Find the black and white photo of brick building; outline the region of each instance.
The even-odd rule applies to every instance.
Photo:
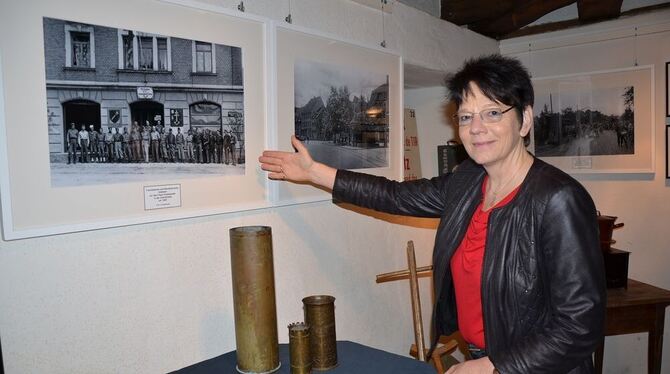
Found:
[[[53,186],[155,179],[157,174],[185,175],[214,174],[235,175],[244,174],[244,91],[241,49],[237,47],[140,31],[102,26],[50,18],[43,18],[49,148]],[[178,169],[167,165],[182,165]]]

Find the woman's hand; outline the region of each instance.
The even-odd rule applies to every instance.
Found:
[[[305,146],[293,135],[290,142],[297,152],[271,151],[264,151],[262,155],[258,159],[261,164],[261,169],[269,172],[268,177],[274,180],[286,180],[294,182],[310,182],[331,189],[333,188],[336,170],[332,168],[314,161]]]
[[[490,361],[488,357],[484,357],[482,358],[473,360],[469,360],[459,364],[452,366],[447,370],[445,374],[490,374],[495,373],[495,368],[491,361]]]

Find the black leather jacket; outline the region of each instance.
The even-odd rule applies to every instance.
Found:
[[[489,357],[500,373],[593,373],[592,355],[603,338],[606,296],[603,260],[599,244],[596,210],[588,192],[570,176],[536,158],[514,199],[503,207],[497,208],[490,214],[482,275],[482,294],[484,329]],[[333,191],[334,199],[394,214],[440,218],[433,252],[435,303],[433,318],[435,336],[451,334],[458,329],[454,293],[449,263],[454,252],[462,240],[471,218],[482,197],[481,187],[485,174],[484,168],[467,160],[452,175],[400,183],[383,178],[342,170],[338,171]]]

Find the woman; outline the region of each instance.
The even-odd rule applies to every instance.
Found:
[[[331,189],[336,199],[394,214],[440,218],[433,255],[435,303],[433,315],[434,336],[448,335],[459,329],[469,345],[473,359],[452,367],[446,373],[590,373],[594,371],[592,354],[603,338],[605,306],[605,286],[603,262],[599,246],[596,212],[593,202],[586,190],[568,175],[534,157],[526,151],[524,138],[528,137],[533,121],[533,89],[528,72],[517,60],[496,55],[468,61],[461,70],[447,80],[450,97],[459,108],[455,117],[461,139],[471,160],[462,163],[454,173],[446,176],[401,183],[374,176],[334,169],[314,161],[304,146],[293,137],[291,142],[298,152],[265,151],[259,159],[262,169],[270,172],[268,178],[301,182],[309,182]]]

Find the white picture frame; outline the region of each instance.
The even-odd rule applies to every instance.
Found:
[[[268,79],[268,54],[269,32],[267,20],[218,7],[179,1],[120,0],[113,3],[104,4],[80,0],[57,1],[39,0],[27,2],[13,2],[2,7],[4,21],[0,28],[0,189],[2,207],[3,238],[8,240],[224,213],[268,207],[267,179],[254,160],[267,147]],[[244,95],[244,111],[247,164],[242,175],[198,177],[178,176],[158,181],[101,184],[52,188],[50,181],[50,156],[47,126],[45,83],[45,48],[43,21],[45,17],[122,29],[139,30],[152,34],[203,41],[242,48]],[[159,209],[145,209],[146,200],[145,187],[157,185],[177,186],[179,198]],[[104,56],[95,55],[99,67]]]
[[[535,98],[534,114],[536,122],[532,132],[530,150],[543,160],[571,174],[655,173],[654,89],[653,66],[648,65],[621,69],[607,70],[568,75],[534,78]],[[629,150],[613,149],[603,152],[604,142],[618,143],[621,135],[614,128],[616,124],[596,124],[594,120],[588,120],[586,112],[607,111],[603,107],[611,104],[620,107],[613,112],[621,114],[628,110],[623,100],[614,93],[631,87],[634,94],[634,117],[628,126],[635,131],[629,133]],[[554,129],[550,130],[554,135],[540,135],[537,119],[544,112],[549,112],[555,123],[551,125]],[[562,111],[568,108],[573,111],[580,111],[582,118],[575,121],[577,125],[571,124],[568,132],[564,118],[568,118]],[[540,148],[548,145],[565,154],[548,156],[546,151]],[[568,147],[575,148],[576,141],[582,142],[577,151]],[[616,114],[605,113],[616,122]],[[544,144],[536,143],[544,136]],[[554,139],[552,144],[547,138]],[[597,149],[595,142],[600,142]]]
[[[284,150],[292,150],[289,137],[295,133],[294,111],[295,107],[294,76],[296,61],[312,61],[318,64],[325,64],[338,67],[341,71],[354,70],[368,71],[388,75],[388,136],[387,165],[382,167],[363,168],[355,170],[402,181],[403,170],[402,155],[403,78],[402,59],[398,54],[380,47],[365,46],[324,34],[285,24],[278,25],[274,28],[276,77],[273,97],[275,110],[276,125],[271,136],[277,149]],[[308,185],[299,185],[273,181],[270,186],[273,205],[283,205],[332,199],[330,193]]]

